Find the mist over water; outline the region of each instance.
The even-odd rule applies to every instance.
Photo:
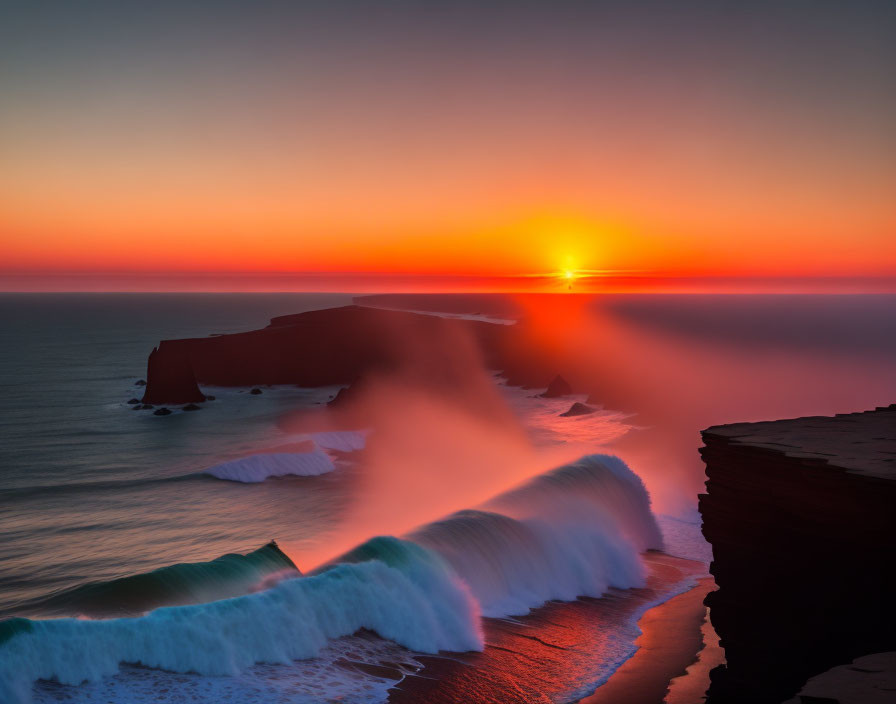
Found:
[[[536,321],[535,334],[550,342],[575,389],[588,392],[595,404],[632,414],[625,420],[636,429],[608,445],[639,471],[659,512],[685,515],[692,511],[705,479],[699,455],[699,430],[718,424],[859,411],[894,402],[896,390],[896,295],[645,295],[615,296],[521,297],[504,304]]]

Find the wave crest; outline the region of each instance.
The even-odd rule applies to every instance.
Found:
[[[580,596],[601,596],[609,587],[628,588],[644,586],[645,570],[639,555],[645,549],[662,547],[661,533],[649,508],[649,498],[639,478],[617,457],[595,454],[541,476],[490,501],[483,510],[465,510],[416,530],[408,538],[440,554],[469,586],[486,616],[521,615],[549,600],[572,600]]]

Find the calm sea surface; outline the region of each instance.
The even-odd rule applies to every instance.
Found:
[[[147,354],[162,339],[241,331],[262,327],[275,315],[346,304],[351,296],[314,294],[200,295],[199,294],[0,295],[0,474],[0,611],[21,600],[86,583],[143,572],[177,562],[209,560],[226,553],[251,551],[273,538],[309,541],[339,518],[345,488],[328,477],[298,478],[302,491],[282,491],[291,479],[248,485],[222,481],[195,474],[220,461],[284,441],[273,426],[282,410],[316,402],[327,395],[296,389],[279,389],[257,396],[216,389],[220,402],[207,403],[201,412],[164,417],[131,410],[126,401],[143,393],[134,383],[145,376]]]

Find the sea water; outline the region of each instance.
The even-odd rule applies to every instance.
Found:
[[[333,666],[346,652],[413,664],[413,651],[460,650],[482,646],[477,615],[500,616],[524,612],[543,602],[641,585],[637,551],[660,546],[636,491],[626,524],[605,505],[567,507],[559,516],[550,505],[489,511],[474,507],[453,517],[431,516],[433,522],[395,543],[373,544],[373,554],[337,559],[338,569],[300,578],[289,557],[265,546],[272,538],[320,554],[332,532],[348,519],[359,484],[354,463],[333,460],[322,437],[313,471],[291,470],[290,452],[262,454],[287,444],[315,441],[291,436],[276,423],[284,412],[324,404],[336,389],[265,388],[259,396],[242,389],[204,389],[217,397],[200,411],[160,417],[126,403],[141,396],[147,354],[159,340],[262,328],[272,316],[349,303],[351,296],[311,294],[10,294],[0,296],[0,565],[0,647],[24,647],[34,628],[54,642],[76,643],[82,662],[47,663],[34,674],[70,684],[44,684],[17,697],[71,696],[75,701],[150,700],[160,687],[172,692],[171,700],[246,701],[273,691],[281,701],[312,701],[338,696],[354,702],[381,699],[389,682]],[[894,296],[839,297],[617,297],[595,302],[609,354],[595,360],[630,382],[632,403],[651,407],[653,423],[662,426],[666,408],[669,428],[741,420],[805,413],[849,411],[893,401]],[[605,445],[642,421],[613,411],[618,385],[598,415],[558,420],[563,405],[506,388],[507,399],[538,444]],[[660,517],[667,552],[707,562],[709,556],[692,509]],[[211,652],[190,652],[188,637],[166,625],[175,612],[141,613],[164,602],[202,611]],[[628,651],[635,633],[630,622],[577,682],[600,682]],[[354,608],[302,635],[276,609],[320,620],[348,581],[360,590],[345,597]],[[695,436],[686,443],[672,443],[660,453],[669,466],[683,463],[699,482]],[[115,603],[134,603],[133,613],[91,614],[98,590],[113,590]],[[623,491],[629,469],[611,469],[596,493]],[[133,633],[161,632],[157,651],[138,649]],[[376,601],[377,589],[406,594],[391,612]],[[373,628],[390,641],[344,640],[359,627]],[[240,632],[260,620],[261,631],[231,646],[223,632]],[[287,462],[286,476],[268,479],[255,465]],[[163,583],[182,596],[140,601]],[[94,623],[46,619],[60,616],[102,618],[129,618]],[[653,467],[646,487],[658,495],[666,488]],[[120,659],[163,669],[118,668]],[[339,438],[349,451],[363,447],[363,440]],[[662,449],[666,435],[640,435]],[[215,679],[163,672],[201,671]],[[401,612],[416,598],[419,608]]]

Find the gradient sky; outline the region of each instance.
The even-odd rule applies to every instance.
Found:
[[[221,272],[352,272],[515,277],[570,268],[662,277],[896,277],[896,2],[709,2],[225,2],[205,3],[2,2],[0,26],[0,281],[8,290],[30,275],[52,284],[55,274],[116,277]]]

